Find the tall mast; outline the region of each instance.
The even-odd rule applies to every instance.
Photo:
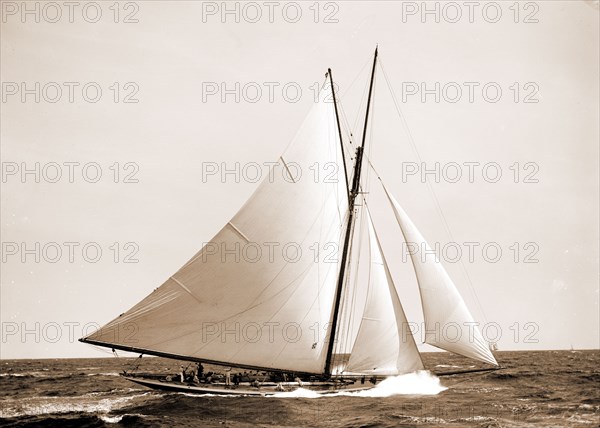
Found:
[[[334,302],[333,313],[326,359],[325,366],[325,375],[330,376],[332,367],[333,354],[336,332],[338,323],[340,304],[346,269],[348,253],[354,216],[355,201],[360,189],[360,179],[363,155],[366,139],[367,129],[376,65],[378,50],[376,46],[374,57],[370,82],[363,133],[361,145],[356,149],[354,169],[352,184],[349,197],[349,210],[347,226],[345,236],[340,269]],[[331,86],[333,92],[333,84],[330,71]],[[337,107],[334,96],[334,103],[337,116]]]
[[[346,163],[343,143],[342,134],[339,117],[338,110],[335,93],[335,89],[332,76],[332,72],[329,67],[328,72],[332,94],[337,125],[341,149],[342,158],[344,170],[344,175],[347,192],[349,204],[351,199],[351,193],[348,180],[348,176]]]

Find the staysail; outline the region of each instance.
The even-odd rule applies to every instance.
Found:
[[[331,317],[334,292],[338,278],[339,264],[337,251],[345,229],[348,211],[348,200],[341,152],[330,88],[321,90],[319,102],[315,103],[293,141],[246,204],[198,253],[160,287],[126,312],[83,340],[89,343],[152,354],[225,363],[233,365],[311,373],[323,373],[327,350],[325,332]]]
[[[423,254],[433,254],[427,242],[403,209],[391,194],[383,187],[391,205],[406,242],[414,244],[420,251],[411,253],[411,258],[414,268],[421,296],[425,323],[425,342],[429,344],[451,352],[494,365],[498,365],[459,292],[439,260],[429,256],[423,258]]]
[[[365,373],[377,375],[395,375],[408,373],[423,369],[423,364],[391,276],[368,210],[365,210],[368,225],[370,257],[369,285],[365,307],[357,337],[351,353],[346,371],[350,373]]]

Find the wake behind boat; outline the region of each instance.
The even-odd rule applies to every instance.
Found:
[[[293,141],[277,162],[285,173],[267,177],[248,201],[217,235],[162,285],[137,304],[99,330],[79,340],[89,344],[190,362],[197,362],[262,372],[265,379],[235,382],[198,378],[198,382],[127,374],[127,380],[155,389],[206,394],[268,395],[304,387],[322,393],[371,387],[381,378],[425,370],[400,298],[404,291],[394,284],[367,202],[370,190],[368,168],[374,169],[365,149],[378,55],[376,48],[371,71],[361,143],[354,142],[352,132],[342,130],[332,73],[329,69],[326,84]],[[425,326],[425,343],[496,367],[497,363],[460,294],[439,260],[410,255],[420,294]],[[426,251],[432,252],[423,236],[377,175],[405,242],[417,243]],[[320,179],[307,178],[316,166],[339,174],[339,179],[323,173]],[[446,335],[448,326],[457,329],[457,334]]]

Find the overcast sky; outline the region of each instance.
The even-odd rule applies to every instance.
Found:
[[[598,284],[599,2],[569,1],[505,2],[475,2],[471,9],[462,3],[427,2],[430,13],[423,11],[421,2],[385,2],[273,3],[228,3],[231,13],[223,14],[221,2],[143,2],[78,4],[72,9],[28,2],[31,12],[23,14],[22,2],[2,2],[1,43],[2,266],[1,283],[2,358],[106,356],[104,351],[76,342],[86,331],[115,318],[165,281],[230,219],[258,185],[247,180],[206,174],[207,167],[276,161],[306,116],[328,67],[332,68],[348,123],[354,127],[367,80],[373,51],[378,42],[384,70],[409,128],[399,117],[381,68],[377,72],[371,154],[380,175],[429,241],[449,250],[442,260],[478,320],[500,329],[500,350],[595,348],[599,347]],[[373,214],[397,284],[414,282],[402,259],[401,237],[392,217]],[[409,319],[420,319],[416,288],[407,285],[403,302]],[[429,173],[430,187],[421,178],[422,168],[433,169],[440,164],[440,183]],[[374,196],[371,209],[380,213],[389,208]],[[464,251],[459,262],[453,258],[456,247]]]

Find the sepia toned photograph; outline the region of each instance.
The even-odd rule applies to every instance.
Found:
[[[600,420],[600,6],[599,0],[483,1],[300,1],[100,0],[92,1],[0,0],[0,248],[0,427],[598,427]]]

